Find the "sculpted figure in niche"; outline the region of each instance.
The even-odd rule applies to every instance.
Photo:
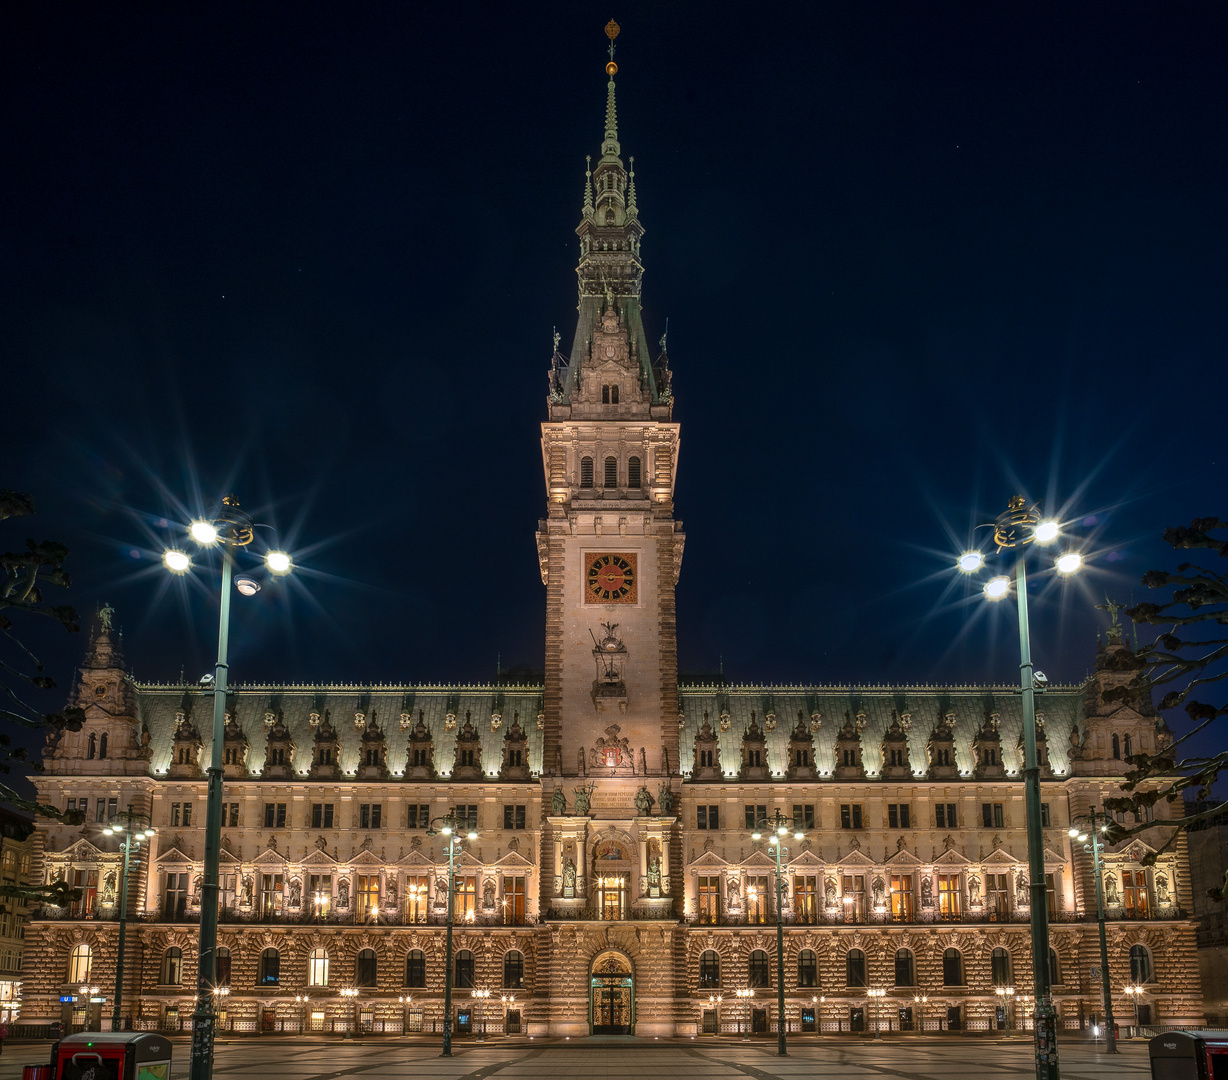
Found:
[[[242,883],[243,893],[243,905],[250,906],[252,902],[253,886],[253,880],[251,876],[245,876]]]
[[[301,881],[297,878],[290,881],[290,906],[293,908],[299,908],[301,901]]]
[[[1166,904],[1170,902],[1170,897],[1167,877],[1162,874],[1156,876],[1155,881],[1157,895],[1157,899],[1160,904]]]
[[[728,878],[726,889],[726,895],[727,901],[730,906],[736,906],[740,905],[740,879],[736,876]]]
[[[1028,880],[1025,874],[1019,873],[1016,878],[1016,901],[1017,905],[1026,905],[1030,903],[1030,893]]]
[[[574,890],[576,882],[576,869],[574,861],[570,858],[566,859],[563,869],[563,882],[564,890]]]
[[[921,902],[923,908],[931,908],[933,905],[933,892],[932,879],[927,875],[922,878],[921,887]]]
[[[103,903],[108,905],[114,903],[116,895],[117,885],[117,878],[116,871],[111,870],[106,873],[104,880],[103,895]]]
[[[573,792],[575,796],[574,805],[576,814],[583,816],[588,814],[590,809],[592,792],[595,788],[595,783],[591,782],[583,787],[573,788]]]
[[[483,905],[485,909],[493,909],[495,905],[495,884],[493,879],[487,878],[484,883],[483,888]]]
[[[981,903],[981,882],[979,877],[975,876],[970,877],[968,884],[969,892],[969,901],[971,906],[979,906]]]
[[[661,883],[660,860],[658,856],[654,856],[649,860],[647,868],[647,881],[649,888],[659,888]]]
[[[827,907],[835,907],[837,904],[837,888],[835,879],[831,877],[827,877],[825,881],[825,899]]]
[[[563,816],[566,812],[566,797],[563,788],[556,788],[553,793],[552,798],[552,814],[555,816]]]
[[[342,879],[338,887],[338,907],[342,909],[348,909],[350,901],[350,887],[348,879]]]
[[[652,797],[645,786],[641,786],[636,793],[634,798],[634,802],[637,812],[641,816],[647,816],[650,811],[652,803]]]
[[[872,889],[873,899],[876,906],[883,905],[884,899],[885,885],[883,879],[879,877],[874,877],[872,884]]]
[[[387,907],[395,908],[397,904],[397,887],[395,879],[390,879],[387,883],[385,891],[385,903]]]
[[[1116,877],[1110,874],[1105,876],[1104,882],[1106,898],[1106,902],[1111,905],[1115,905],[1120,903],[1120,896]]]
[[[447,884],[446,879],[438,876],[435,883],[434,898],[434,905],[437,910],[442,909],[446,909],[447,903]]]
[[[662,815],[668,815],[672,813],[674,799],[674,795],[668,782],[662,782],[659,786],[658,802]]]

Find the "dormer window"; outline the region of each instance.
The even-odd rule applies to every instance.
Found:
[[[619,404],[619,384],[608,384],[602,386],[602,403],[606,405],[615,405]]]
[[[637,489],[641,488],[641,465],[640,458],[636,456],[631,456],[628,461],[628,488]]]
[[[594,484],[593,479],[593,458],[585,456],[581,459],[580,468],[580,488],[593,488]]]

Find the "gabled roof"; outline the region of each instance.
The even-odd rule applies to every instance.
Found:
[[[717,855],[711,851],[705,851],[694,859],[689,865],[692,870],[701,870],[705,869],[720,870],[730,865],[725,859]]]
[[[172,846],[159,854],[155,861],[159,864],[168,863],[189,863],[194,862],[190,858],[181,851],[178,847]]]

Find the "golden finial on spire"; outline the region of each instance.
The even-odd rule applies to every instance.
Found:
[[[606,71],[608,75],[612,77],[618,70],[617,65],[614,61],[614,40],[618,35],[620,31],[619,26],[612,18],[604,28],[606,35],[610,40],[609,51],[610,59],[606,65]]]

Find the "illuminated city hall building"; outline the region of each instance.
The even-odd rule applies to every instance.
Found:
[[[443,1019],[447,851],[429,823],[452,810],[479,833],[458,858],[454,892],[456,1029],[578,1036],[607,1032],[668,1036],[776,1028],[776,893],[772,850],[751,838],[753,822],[778,810],[805,835],[788,841],[782,900],[787,1026],[800,1037],[839,1030],[1020,1027],[1032,1011],[1020,694],[1007,686],[678,685],[675,593],[686,537],[673,511],[680,436],[665,345],[654,351],[641,317],[641,225],[634,176],[622,160],[611,73],[600,155],[586,176],[579,234],[579,316],[569,353],[553,353],[541,443],[546,505],[536,538],[547,613],[542,685],[237,685],[227,697],[218,973],[223,1026],[236,1031],[440,1031]],[[129,677],[106,608],[95,627],[73,696],[88,721],[47,746],[39,800],[86,813],[82,827],[41,821],[34,837],[33,874],[82,888],[75,906],[35,910],[27,930],[22,1021],[99,1026],[111,1013],[121,890],[129,891],[123,1023],[141,1027],[186,1025],[193,1007],[212,701],[198,686],[138,684]],[[1045,850],[1054,997],[1065,1030],[1084,1029],[1101,1010],[1092,858],[1066,835],[1071,820],[1116,791],[1128,755],[1169,736],[1160,719],[1103,701],[1128,649],[1114,626],[1085,685],[1051,688],[1040,698]],[[1185,843],[1146,868],[1146,839],[1109,848],[1105,870],[1110,974],[1119,1018],[1194,1024],[1202,1017]],[[102,828],[130,806],[155,828],[124,882],[118,842]]]

